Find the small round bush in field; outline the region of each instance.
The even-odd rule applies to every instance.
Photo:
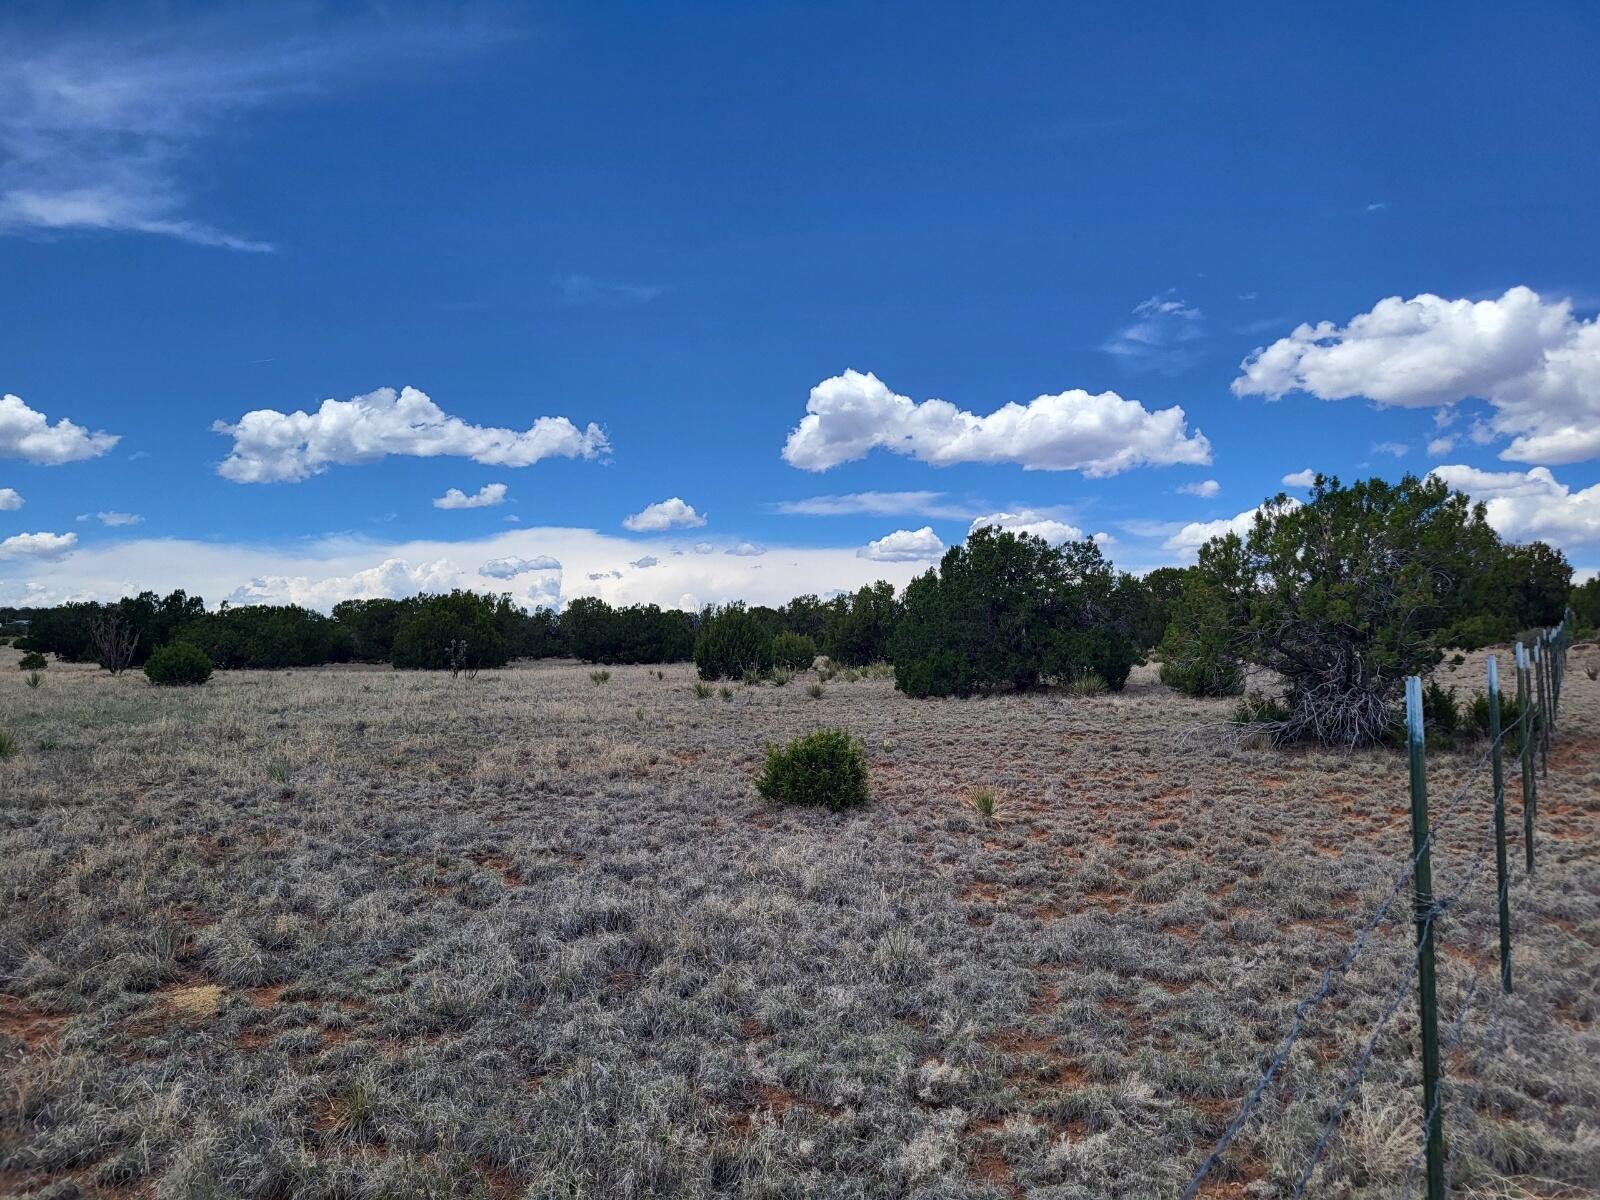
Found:
[[[41,670],[48,668],[48,663],[43,654],[36,652],[30,652],[23,655],[18,664],[19,669],[27,671]]]
[[[824,805],[835,812],[863,804],[869,799],[867,767],[864,748],[848,731],[822,729],[792,741],[782,748],[769,745],[764,768],[756,782],[758,792],[765,798],[783,803]]]
[[[201,649],[187,643],[177,642],[160,647],[151,653],[144,666],[144,672],[152,684],[164,686],[202,685],[209,679],[213,669],[211,660]]]

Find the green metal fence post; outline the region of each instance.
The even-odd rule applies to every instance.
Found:
[[[1512,990],[1511,951],[1504,797],[1504,780],[1501,739],[1500,692],[1496,658],[1490,654],[1487,661],[1489,723],[1490,727],[1496,849],[1497,884],[1502,988],[1508,995]]]
[[[1521,726],[1520,749],[1525,856],[1527,873],[1532,876],[1535,866],[1534,837],[1534,817],[1537,785],[1533,769],[1532,751],[1535,726],[1528,651],[1524,643],[1518,642],[1515,647],[1519,712],[1519,721]]]
[[[1549,712],[1547,704],[1547,673],[1544,652],[1544,637],[1542,633],[1535,641],[1533,649],[1533,659],[1538,715],[1537,728],[1538,748],[1540,759],[1540,779],[1548,778],[1548,732]]]
[[[1435,1103],[1440,1085],[1440,1066],[1438,1041],[1430,841],[1427,802],[1421,678],[1416,676],[1406,678],[1406,699],[1414,859],[1413,897],[1418,953],[1418,979],[1423,1068],[1423,1112],[1428,1200],[1446,1200],[1441,1104]]]

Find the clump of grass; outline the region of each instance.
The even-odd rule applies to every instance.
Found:
[[[1067,690],[1070,695],[1077,697],[1087,697],[1100,695],[1108,692],[1108,686],[1104,678],[1096,671],[1086,670],[1073,675],[1067,683]]]
[[[964,799],[964,803],[974,812],[981,824],[986,826],[1001,823],[1005,820],[1003,804],[996,789],[988,786],[977,787]]]
[[[757,790],[764,798],[790,804],[822,805],[836,812],[863,804],[869,799],[868,776],[864,747],[847,731],[823,729],[793,740],[783,747],[768,746],[764,768],[756,781]]]
[[[698,699],[705,699],[710,697],[713,693],[713,688],[708,684],[696,681],[692,686],[694,696]]]
[[[664,680],[664,671],[657,669],[654,673],[658,681]]]
[[[718,689],[718,694],[724,702],[730,702],[733,698],[734,694],[732,688],[724,685]]]
[[[592,683],[597,686],[607,683],[611,677],[611,672],[607,669],[600,669],[589,672],[589,677]]]
[[[769,677],[774,687],[781,687],[785,686],[792,681],[794,674],[790,669],[780,667],[772,670]]]
[[[4,731],[0,731],[0,759],[6,759],[15,756],[19,751],[19,745],[12,735]]]
[[[809,697],[813,699],[820,699],[824,694],[824,689],[821,683],[812,683],[806,688],[806,692]]]
[[[26,686],[32,689],[36,689],[41,686],[44,677],[42,672],[36,670],[28,673],[25,679]]]

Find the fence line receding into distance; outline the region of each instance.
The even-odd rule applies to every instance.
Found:
[[[1508,868],[1504,749],[1513,744],[1519,757],[1525,878],[1534,875],[1539,782],[1547,777],[1550,737],[1558,715],[1573,618],[1570,609],[1558,626],[1538,632],[1531,645],[1515,644],[1517,716],[1510,728],[1502,728],[1499,668],[1494,654],[1487,659],[1488,745],[1453,796],[1429,819],[1422,684],[1418,676],[1406,680],[1406,707],[1413,851],[1384,898],[1359,931],[1342,960],[1324,971],[1316,988],[1297,1003],[1287,1030],[1226,1128],[1181,1193],[1180,1200],[1194,1200],[1206,1179],[1223,1166],[1225,1153],[1246,1126],[1303,1033],[1310,1013],[1331,995],[1365,949],[1402,892],[1409,888],[1415,926],[1414,950],[1346,1078],[1294,1186],[1293,1197],[1303,1197],[1373,1057],[1385,1026],[1403,1005],[1415,979],[1421,1030],[1422,1086],[1422,1135],[1406,1176],[1404,1196],[1410,1197],[1420,1171],[1428,1200],[1446,1200],[1455,1147],[1446,1140],[1447,1088],[1440,1054],[1461,1050],[1473,1004],[1481,1000],[1490,1013],[1474,1062],[1481,1063],[1492,1041],[1506,1036],[1498,998],[1512,991],[1511,874]],[[1495,868],[1499,987],[1482,987],[1474,974],[1441,1041],[1435,982],[1435,946],[1443,916],[1466,895],[1491,859]],[[1440,831],[1457,815],[1473,811],[1469,795],[1488,764],[1491,802],[1473,856],[1450,891],[1439,899],[1433,893],[1432,852]]]

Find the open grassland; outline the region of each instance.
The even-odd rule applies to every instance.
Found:
[[[1345,950],[1410,853],[1404,759],[1396,753],[1278,752],[1182,735],[1230,706],[1175,697],[1142,668],[1123,695],[913,701],[882,678],[750,687],[696,696],[690,667],[617,667],[600,683],[578,664],[548,663],[463,678],[353,668],[217,675],[204,689],[164,689],[59,663],[31,690],[7,659],[0,666],[0,722],[20,747],[0,768],[0,1194],[175,1197],[1040,1197],[1174,1197],[1231,1116],[1303,997]],[[1600,1174],[1600,685],[1573,669],[1541,799],[1539,874],[1512,884],[1518,990],[1491,1011],[1505,1044],[1479,1055],[1489,1031],[1478,1014],[1449,1058],[1456,1177],[1477,1196],[1581,1196]],[[1398,903],[1344,986],[1325,1004],[1206,1196],[1287,1196],[1345,1074],[1411,958],[1409,910]],[[1415,1005],[1408,990],[1310,1194],[1343,1197],[1399,1196],[1419,1131]],[[753,792],[763,745],[822,725],[847,727],[868,746],[875,801],[849,814],[777,809]],[[1442,923],[1441,1003],[1448,1022],[1474,972],[1493,996],[1493,864]],[[1485,770],[1464,813],[1444,828],[1434,875],[1445,893],[1480,843],[1491,799]],[[1432,758],[1432,793],[1442,805],[1478,758],[1476,749]],[[999,791],[1002,821],[985,825],[962,800],[982,785]],[[1511,771],[1513,863],[1521,864],[1519,788]],[[1457,678],[1482,680],[1479,656]]]

